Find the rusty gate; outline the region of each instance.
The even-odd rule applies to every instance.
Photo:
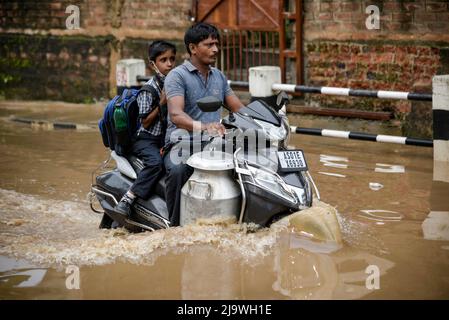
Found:
[[[202,21],[214,24],[220,30],[221,42],[220,56],[216,66],[221,69],[231,81],[248,81],[248,68],[253,66],[266,65],[277,65],[281,67],[283,83],[286,79],[286,68],[293,59],[295,76],[289,81],[302,84],[301,28],[302,8],[302,0],[289,1],[284,0],[194,0],[192,11],[196,21]],[[292,23],[296,24],[294,30],[288,30]],[[293,2],[294,8],[289,8]]]

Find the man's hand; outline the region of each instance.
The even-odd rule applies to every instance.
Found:
[[[214,135],[219,134],[217,135],[223,136],[225,132],[225,128],[222,124],[218,122],[213,122],[215,123],[209,123],[205,125],[205,131],[206,129],[209,135]]]

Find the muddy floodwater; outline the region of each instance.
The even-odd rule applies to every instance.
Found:
[[[430,212],[448,213],[449,196],[446,185],[433,179],[433,149],[428,148],[299,135],[293,135],[289,144],[304,150],[310,171],[319,189],[322,202],[315,201],[317,207],[328,205],[338,212],[344,246],[336,250],[319,243],[307,241],[292,227],[273,227],[255,232],[242,232],[234,225],[198,225],[134,234],[121,229],[103,230],[98,229],[101,216],[91,211],[87,201],[93,171],[108,155],[95,128],[90,128],[101,115],[101,106],[64,105],[39,103],[26,104],[1,102],[0,111],[0,299],[411,299],[449,299],[449,240],[432,240],[426,227]],[[397,129],[370,122],[304,118],[290,115],[291,124],[306,127],[321,127],[398,135]],[[83,130],[50,130],[47,125],[37,126],[13,121],[13,117],[76,122],[86,124]],[[447,214],[436,227],[443,237],[449,233]],[[375,270],[380,274],[376,282],[370,277]],[[74,280],[78,273],[79,283]]]

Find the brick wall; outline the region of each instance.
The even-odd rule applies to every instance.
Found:
[[[148,42],[158,39],[166,39],[175,43],[178,48],[180,61],[184,50],[182,40],[185,30],[190,24],[188,18],[191,0],[67,0],[51,1],[21,0],[21,1],[0,1],[0,34],[2,46],[0,50],[0,95],[6,98],[39,99],[57,99],[84,102],[94,99],[107,98],[115,93],[115,65],[118,60],[124,58],[146,58]],[[80,10],[80,29],[70,30],[66,28],[66,20],[70,14],[65,12],[68,5],[77,5]]]
[[[0,76],[3,80],[1,88],[6,99],[52,99],[77,102],[90,102],[96,98],[107,96],[108,88],[108,79],[110,71],[109,59],[113,37],[63,37],[16,34],[0,34]]]
[[[428,1],[422,0],[408,1],[394,0],[386,1],[304,0],[304,45],[303,50],[305,62],[304,73],[306,84],[327,86],[348,87],[359,89],[376,89],[421,92],[431,92],[432,77],[437,74],[449,74],[449,1]],[[319,95],[306,95],[306,103],[313,106],[344,108],[354,108],[373,111],[392,111],[397,119],[401,121],[404,135],[429,136],[431,124],[431,104],[405,101],[335,97]],[[365,23],[368,16],[365,10],[368,5],[377,5],[380,11],[380,29],[368,30]],[[416,123],[417,113],[424,122]]]
[[[401,39],[399,38],[418,39],[423,36],[429,39],[438,40],[443,38],[448,39],[449,21],[449,2],[445,0],[368,0],[303,0],[305,14],[304,18],[305,40],[311,40],[325,36],[331,36],[334,40],[347,38],[356,39]],[[367,30],[365,23],[368,16],[365,10],[370,5],[377,5],[380,11],[380,30]]]
[[[191,24],[188,15],[192,0],[61,0],[51,1],[21,0],[21,1],[0,1],[0,31],[3,46],[0,64],[0,92],[15,92],[13,97],[21,97],[17,92],[23,92],[23,98],[38,97],[49,99],[71,99],[61,95],[60,90],[45,89],[49,79],[62,72],[74,82],[79,82],[80,94],[75,94],[75,100],[82,101],[87,99],[106,97],[113,94],[115,86],[115,64],[119,58],[146,57],[146,42],[157,39],[167,39],[176,43],[180,52],[179,59],[184,52],[182,40],[185,29]],[[304,16],[304,72],[306,84],[315,85],[341,86],[357,88],[431,92],[431,77],[435,74],[449,73],[449,1],[425,0],[303,0]],[[317,95],[308,95],[305,100],[309,105],[347,108],[352,107],[369,110],[391,110],[399,120],[403,120],[407,129],[407,116],[413,116],[414,110],[420,109],[418,118],[424,118],[421,113],[424,108],[429,113],[429,104],[422,105],[405,101],[329,97]],[[364,9],[371,4],[378,5],[381,14],[380,30],[368,30],[365,25],[367,14]],[[65,24],[68,14],[64,11],[68,5],[77,5],[80,9],[80,30],[67,30]],[[37,40],[42,54],[28,57],[27,52]],[[28,82],[24,82],[27,73],[34,74],[36,87],[28,89]],[[98,54],[79,54],[76,45],[90,52],[102,51]],[[91,82],[102,82],[107,84],[96,87],[88,87]],[[75,70],[77,63],[83,68],[81,73]],[[28,39],[29,43],[22,43],[22,39]],[[69,65],[74,67],[63,69]]]

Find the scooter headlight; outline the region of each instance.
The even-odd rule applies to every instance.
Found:
[[[256,184],[260,186],[269,192],[275,194],[280,197],[296,205],[297,200],[293,193],[286,188],[288,188],[284,181],[277,175],[264,170],[259,169],[249,166],[248,169],[249,169]]]
[[[255,119],[254,120],[262,129],[267,137],[276,142],[277,142],[281,141],[285,139],[287,135],[287,131],[284,126],[282,123],[280,127],[278,127],[270,123],[263,121]]]

